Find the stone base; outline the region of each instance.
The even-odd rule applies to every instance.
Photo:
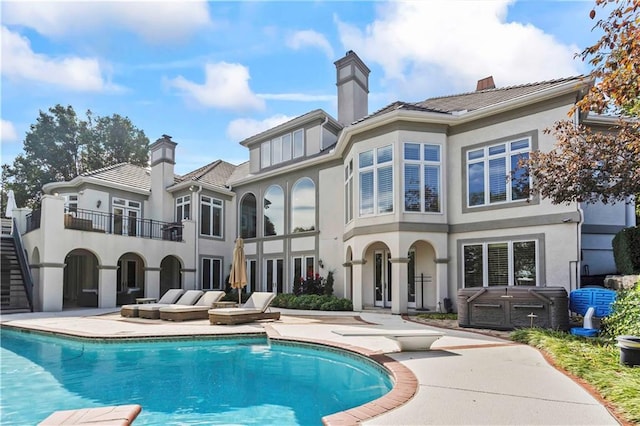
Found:
[[[633,288],[636,283],[640,280],[640,275],[607,275],[604,280],[604,287],[615,290],[628,289]]]

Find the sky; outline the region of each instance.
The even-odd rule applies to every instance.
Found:
[[[177,144],[175,173],[184,174],[219,159],[238,165],[248,160],[248,152],[239,141],[317,108],[336,117],[335,62],[351,49],[370,67],[369,113],[395,101],[417,102],[431,97],[475,91],[477,80],[492,75],[498,88],[589,73],[588,65],[574,56],[600,37],[588,15],[595,1],[507,0],[321,1],[254,1],[211,2],[190,0],[158,2],[146,1],[1,1],[1,164],[10,164],[23,150],[23,140],[40,113],[58,104],[72,106],[81,119],[87,110],[98,116],[124,115],[153,142],[167,133]]]

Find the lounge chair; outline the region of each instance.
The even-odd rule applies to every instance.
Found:
[[[150,305],[158,305],[160,304],[164,306],[170,304],[175,303],[184,292],[184,290],[180,289],[170,289],[157,301],[159,302]],[[128,304],[121,307],[121,316],[126,317],[138,317],[138,308],[143,305],[139,304]]]
[[[160,319],[160,309],[169,305],[153,304],[143,305],[138,308],[138,315],[140,318],[153,319]],[[174,304],[183,305],[193,305],[201,298],[204,293],[202,290],[187,290]]]
[[[208,313],[210,324],[225,324],[225,325],[246,323],[264,319],[269,319],[278,320],[280,317],[280,312],[266,312],[276,295],[270,292],[254,292],[243,306],[238,308],[228,308],[210,309]]]
[[[208,316],[208,310],[212,308],[213,304],[217,302],[224,297],[225,293],[224,291],[206,291],[202,297],[198,301],[195,305],[184,305],[174,304],[160,308],[160,320],[180,321],[202,319],[206,319]]]

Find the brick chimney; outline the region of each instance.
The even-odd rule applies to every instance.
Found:
[[[489,89],[495,89],[496,87],[492,76],[490,76],[485,78],[478,80],[477,84],[476,91],[481,91]]]
[[[151,193],[149,198],[150,210],[145,216],[155,220],[166,221],[168,222],[173,221],[173,196],[166,191],[166,188],[174,183],[175,148],[178,144],[171,140],[171,136],[167,135],[161,135],[163,136],[150,145],[151,185]]]
[[[371,71],[358,56],[351,50],[346,53],[344,57],[335,62],[337,76],[336,81],[338,101],[338,121],[342,124],[346,126],[368,115],[368,78]]]

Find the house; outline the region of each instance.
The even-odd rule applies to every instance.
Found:
[[[527,180],[509,178],[523,176],[516,164],[534,150],[551,150],[555,138],[542,131],[562,119],[593,82],[580,76],[496,89],[492,78],[481,79],[473,92],[410,103],[397,101],[375,112],[368,112],[368,81],[370,70],[353,51],[335,62],[339,117],[335,118],[319,108],[240,142],[248,151],[248,162],[236,166],[220,160],[180,177],[174,173],[176,143],[166,134],[150,146],[150,169],[122,163],[46,186],[40,211],[16,210],[16,221],[34,281],[34,297],[36,310],[55,311],[74,306],[113,307],[143,297],[157,297],[171,287],[207,289],[224,288],[236,236],[244,238],[250,290],[292,293],[294,278],[334,272],[336,295],[352,299],[355,311],[370,307],[387,308],[396,315],[412,309],[442,310],[446,299],[453,302],[459,288],[489,286],[563,286],[569,291],[579,287],[581,274],[615,272],[611,248],[611,237],[623,227],[636,225],[632,205],[558,205],[529,194]],[[608,126],[606,120],[586,117],[593,126]]]

